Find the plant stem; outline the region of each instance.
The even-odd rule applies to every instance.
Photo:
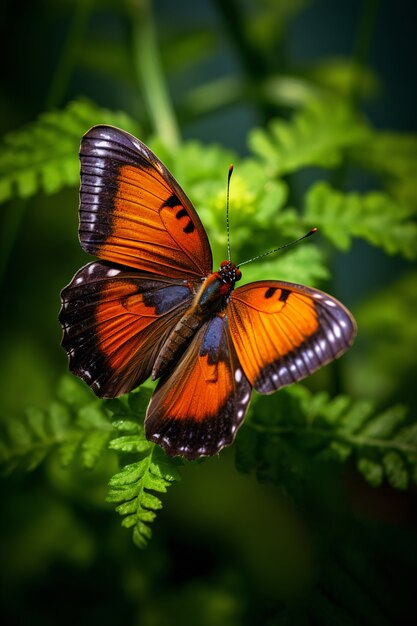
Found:
[[[174,149],[180,144],[180,132],[164,76],[158,50],[157,41],[152,13],[149,0],[134,0],[134,9],[131,14],[133,26],[133,46],[134,62],[138,80],[143,94],[149,117],[152,123],[154,130],[170,148]]]
[[[229,35],[235,46],[247,81],[247,91],[258,96],[256,100],[263,123],[266,123],[272,116],[276,115],[276,109],[259,96],[263,96],[263,89],[259,89],[270,72],[267,59],[248,37],[242,9],[237,0],[213,0],[222,18]]]
[[[45,108],[50,109],[59,106],[63,103],[68,87],[74,67],[78,57],[80,43],[82,40],[95,0],[77,0],[66,40],[61,50],[51,83],[45,101]]]
[[[353,53],[354,64],[357,69],[356,77],[352,85],[351,99],[353,104],[356,103],[360,95],[359,73],[362,67],[363,69],[368,63],[370,50],[374,32],[379,4],[379,0],[366,0],[362,5]]]
[[[393,440],[388,440],[371,437],[370,438],[340,433],[320,428],[302,427],[267,427],[252,421],[247,421],[248,426],[259,432],[271,435],[306,435],[319,436],[325,439],[330,439],[349,444],[355,447],[382,448],[399,451],[405,453],[416,454],[417,448],[415,444]]]
[[[77,49],[84,33],[95,0],[77,0],[66,40],[61,50],[44,104],[47,110],[61,105],[65,97],[68,86],[77,57]],[[2,230],[0,250],[0,284],[7,268],[8,262],[19,233],[20,227],[25,215],[29,200],[22,199],[10,204],[10,208],[6,215]]]

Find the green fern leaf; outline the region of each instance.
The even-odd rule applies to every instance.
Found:
[[[116,511],[124,517],[122,525],[128,528],[133,527],[133,540],[138,547],[144,548],[151,536],[151,530],[149,524],[153,522],[156,515],[156,511],[162,508],[162,502],[155,493],[165,493],[170,485],[175,481],[181,480],[176,466],[176,462],[165,456],[160,448],[151,443],[147,442],[147,455],[140,461],[127,465],[118,473],[111,478],[109,485],[108,502],[117,503]],[[141,436],[137,436],[139,441]]]
[[[373,133],[372,137],[360,149],[352,149],[350,156],[356,164],[366,169],[376,172],[381,178],[392,195],[402,204],[409,207],[412,211],[417,212],[417,135],[387,131]]]
[[[112,440],[109,444],[109,447],[114,450],[124,452],[130,453],[134,453],[145,452],[149,450],[151,444],[147,440],[143,440],[139,437],[139,433],[135,433],[137,434],[123,436]]]
[[[400,204],[384,192],[370,192],[365,194],[353,193],[344,194],[331,188],[327,183],[319,182],[311,187],[306,196],[305,217],[308,223],[318,226],[321,232],[337,247],[342,250],[347,250],[350,246],[353,237],[359,237],[384,250],[389,254],[401,254],[410,260],[417,257],[417,225],[411,220],[412,212],[409,208]]]
[[[365,394],[377,399],[380,403],[387,402],[397,388],[409,380],[412,385],[417,367],[417,317],[415,313],[417,306],[417,271],[410,271],[401,276],[400,280],[389,284],[371,297],[355,310],[355,315],[362,336],[366,341],[366,351],[360,347],[352,353],[348,364],[350,382],[355,395],[364,396]]]
[[[304,109],[296,113],[290,121],[274,120],[269,126],[268,130],[256,129],[249,134],[249,144],[252,150],[267,167],[269,176],[282,176],[293,172],[305,167],[314,166],[333,168],[339,165],[346,149],[364,142],[369,134],[369,129],[363,119],[343,100],[313,100]]]
[[[137,133],[137,127],[127,114],[102,109],[87,101],[77,100],[69,104],[66,109],[42,114],[35,122],[20,130],[5,136],[0,154],[0,203],[15,196],[26,198],[42,191],[47,194],[55,193],[65,186],[77,186],[79,182],[79,170],[78,155],[80,139],[91,126],[103,123],[112,124]]]
[[[331,399],[324,393],[314,395],[301,385],[296,385],[282,391],[266,404],[262,398],[257,398],[251,419],[248,419],[238,436],[236,464],[241,471],[255,470],[261,479],[287,486],[296,479],[307,475],[309,465],[313,460],[345,462],[350,457],[355,458],[358,469],[372,486],[378,486],[385,478],[395,489],[405,489],[410,481],[415,481],[417,474],[417,424],[408,417],[406,409],[401,406],[394,406],[381,413],[377,413],[370,403],[362,401],[356,402],[344,395]]]
[[[259,280],[265,279],[265,277],[273,277],[298,283],[312,285],[316,285],[329,277],[329,273],[326,267],[323,254],[319,248],[310,244],[311,245],[300,246],[286,253],[285,255],[272,257],[270,261],[261,261],[244,267],[244,283]]]
[[[63,466],[67,466],[78,455],[85,469],[93,469],[106,450],[113,429],[101,401],[93,400],[89,391],[85,392],[82,385],[66,377],[59,386],[60,401],[51,403],[46,411],[30,407],[21,418],[9,422],[0,446],[0,465],[6,474],[20,467],[29,471],[35,469],[51,452],[57,452]],[[89,404],[79,405],[87,399]]]
[[[156,511],[162,508],[162,503],[156,493],[165,493],[171,484],[180,479],[177,467],[178,462],[166,456],[160,448],[146,439],[143,426],[143,416],[152,393],[152,387],[142,386],[139,390],[117,399],[106,401],[106,407],[112,413],[113,421],[113,427],[120,433],[127,433],[112,439],[109,443],[109,448],[123,454],[139,454],[141,458],[136,462],[127,464],[115,475],[110,480],[107,501],[118,504],[116,511],[123,516],[122,526],[133,529],[133,541],[139,548],[144,548],[151,536],[151,530],[150,525],[156,516]]]
[[[355,61],[349,58],[338,57],[319,59],[307,72],[307,76],[320,86],[333,92],[346,99],[350,99],[353,93],[362,98],[367,98],[374,96],[379,86],[377,76],[368,68],[360,65]]]

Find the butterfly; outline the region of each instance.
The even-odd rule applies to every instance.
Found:
[[[79,239],[83,250],[99,258],[80,269],[61,293],[62,303],[59,319],[63,328],[62,345],[68,353],[70,370],[86,382],[99,397],[115,397],[130,391],[150,377],[158,382],[147,409],[144,426],[147,439],[161,445],[167,454],[183,456],[190,460],[214,454],[232,443],[249,407],[252,389],[262,394],[268,394],[302,379],[341,355],[352,344],[356,331],[355,321],[349,311],[337,300],[321,291],[301,285],[272,280],[253,282],[234,289],[241,276],[240,268],[229,260],[222,262],[218,270],[213,272],[212,254],[206,232],[192,204],[168,170],[148,147],[130,134],[114,127],[102,125],[91,128],[83,137],[80,148],[81,176],[79,219]]]

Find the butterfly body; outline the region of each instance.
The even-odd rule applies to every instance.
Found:
[[[169,370],[176,358],[180,356],[197,330],[208,320],[225,309],[231,292],[234,288],[235,282],[241,278],[241,272],[234,264],[228,261],[223,261],[218,272],[213,272],[203,279],[196,293],[192,304],[176,325],[161,348],[152,371],[152,379],[156,380]]]
[[[212,254],[205,230],[194,208],[179,185],[157,157],[141,142],[124,131],[109,126],[96,126],[83,137],[80,151],[81,175],[79,236],[82,248],[100,259],[80,269],[62,293],[60,319],[63,329],[62,345],[68,352],[70,369],[88,383],[99,397],[114,397],[130,391],[152,376],[158,383],[145,417],[146,438],[159,444],[171,455],[182,455],[189,459],[214,454],[232,442],[249,406],[252,388],[261,393],[271,393],[284,386],[302,379],[339,356],[352,344],[356,330],[355,320],[340,302],[319,290],[280,281],[261,281],[234,288],[241,277],[240,269],[229,260],[222,262],[218,271],[212,271]]]

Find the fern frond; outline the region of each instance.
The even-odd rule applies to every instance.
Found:
[[[417,317],[415,313],[417,309],[417,271],[411,271],[401,276],[400,280],[389,283],[379,292],[374,294],[354,311],[362,337],[366,338],[366,350],[357,349],[348,362],[350,383],[354,392],[360,396],[368,395],[384,403],[397,389],[408,382],[413,384],[417,367]]]
[[[409,259],[414,259],[417,255],[417,225],[412,219],[412,209],[398,202],[384,192],[354,193],[343,193],[334,189],[328,184],[324,182],[318,182],[311,187],[306,196],[305,217],[308,222],[318,226],[321,232],[337,247],[342,250],[347,250],[350,246],[353,237],[359,237],[384,250],[389,254],[400,254]]]
[[[353,161],[361,167],[373,171],[379,175],[392,195],[399,201],[417,213],[417,135],[387,131],[373,132],[371,139],[359,149],[352,149],[350,155]]]
[[[371,485],[378,486],[385,478],[393,488],[405,489],[411,481],[417,482],[417,424],[407,417],[407,410],[402,406],[394,406],[381,413],[376,412],[370,402],[355,401],[344,395],[332,399],[324,392],[314,395],[300,384],[280,391],[266,412],[262,399],[257,400],[256,411],[238,435],[236,464],[239,470],[246,472],[256,469],[259,478],[276,483],[284,482],[288,486],[297,474],[302,478],[311,459],[344,462],[349,458],[354,458],[359,470]]]
[[[307,69],[307,75],[315,84],[320,86],[325,89],[329,90],[343,98],[350,99],[353,93],[362,98],[369,98],[375,95],[379,87],[378,77],[368,67],[360,65],[354,60],[347,57],[332,57],[321,59],[314,63],[311,67]]]
[[[133,528],[133,540],[138,547],[145,547],[151,535],[150,523],[154,520],[157,510],[163,506],[158,494],[166,492],[168,487],[180,478],[177,468],[179,461],[168,458],[159,447],[145,439],[143,417],[153,389],[145,386],[131,394],[112,400],[96,400],[86,387],[74,378],[66,375],[58,386],[58,401],[54,402],[45,411],[29,408],[23,418],[9,421],[5,435],[0,441],[0,466],[5,474],[20,468],[33,471],[51,452],[57,453],[63,466],[67,466],[77,457],[85,469],[92,469],[108,448],[122,454],[140,455],[140,460],[126,465],[109,481],[110,488],[107,500],[118,504],[116,509],[124,518],[121,525]]]
[[[369,129],[364,120],[343,100],[313,100],[305,108],[295,114],[290,121],[278,120],[272,121],[267,130],[255,129],[249,134],[249,143],[250,147],[260,160],[267,165],[269,176],[282,176],[308,166],[318,166],[328,168],[334,168],[340,164],[345,150],[350,147],[364,143],[369,134]]]
[[[99,108],[92,103],[84,100],[72,101],[65,110],[42,113],[36,121],[22,129],[6,135],[0,152],[0,202],[4,202],[15,196],[26,198],[42,191],[47,194],[52,194],[67,186],[77,186],[79,182],[79,169],[78,154],[81,136],[93,125],[104,123],[122,127],[137,133],[137,127],[127,114]]]
[[[270,257],[271,261],[263,261],[258,263],[248,264],[244,269],[244,282],[249,282],[263,279],[267,276],[276,276],[280,279],[313,286],[318,284],[329,277],[329,272],[326,266],[322,251],[314,245],[310,244],[305,246],[299,246],[281,256]]]
[[[148,441],[145,437],[143,425],[134,421],[139,409],[148,403],[151,393],[150,389],[143,388],[137,393],[133,393],[127,398],[111,401],[110,409],[114,416],[113,425],[119,432],[129,434],[122,434],[110,442],[109,447],[117,452],[140,454],[142,458],[136,462],[127,464],[115,475],[110,480],[107,501],[117,504],[116,511],[123,516],[122,525],[127,528],[133,528],[133,541],[139,548],[145,548],[151,536],[151,530],[150,525],[156,517],[156,511],[163,507],[158,494],[166,492],[169,486],[175,481],[181,480],[177,468],[178,462],[166,456],[160,447]]]
[[[10,473],[19,467],[29,471],[34,469],[51,453],[56,451],[63,466],[67,466],[77,455],[86,469],[93,469],[105,451],[112,432],[112,426],[101,401],[96,400],[76,382],[68,377],[59,386],[58,401],[51,403],[47,410],[29,407],[23,417],[7,422],[6,431],[0,443],[0,465],[4,473]]]

